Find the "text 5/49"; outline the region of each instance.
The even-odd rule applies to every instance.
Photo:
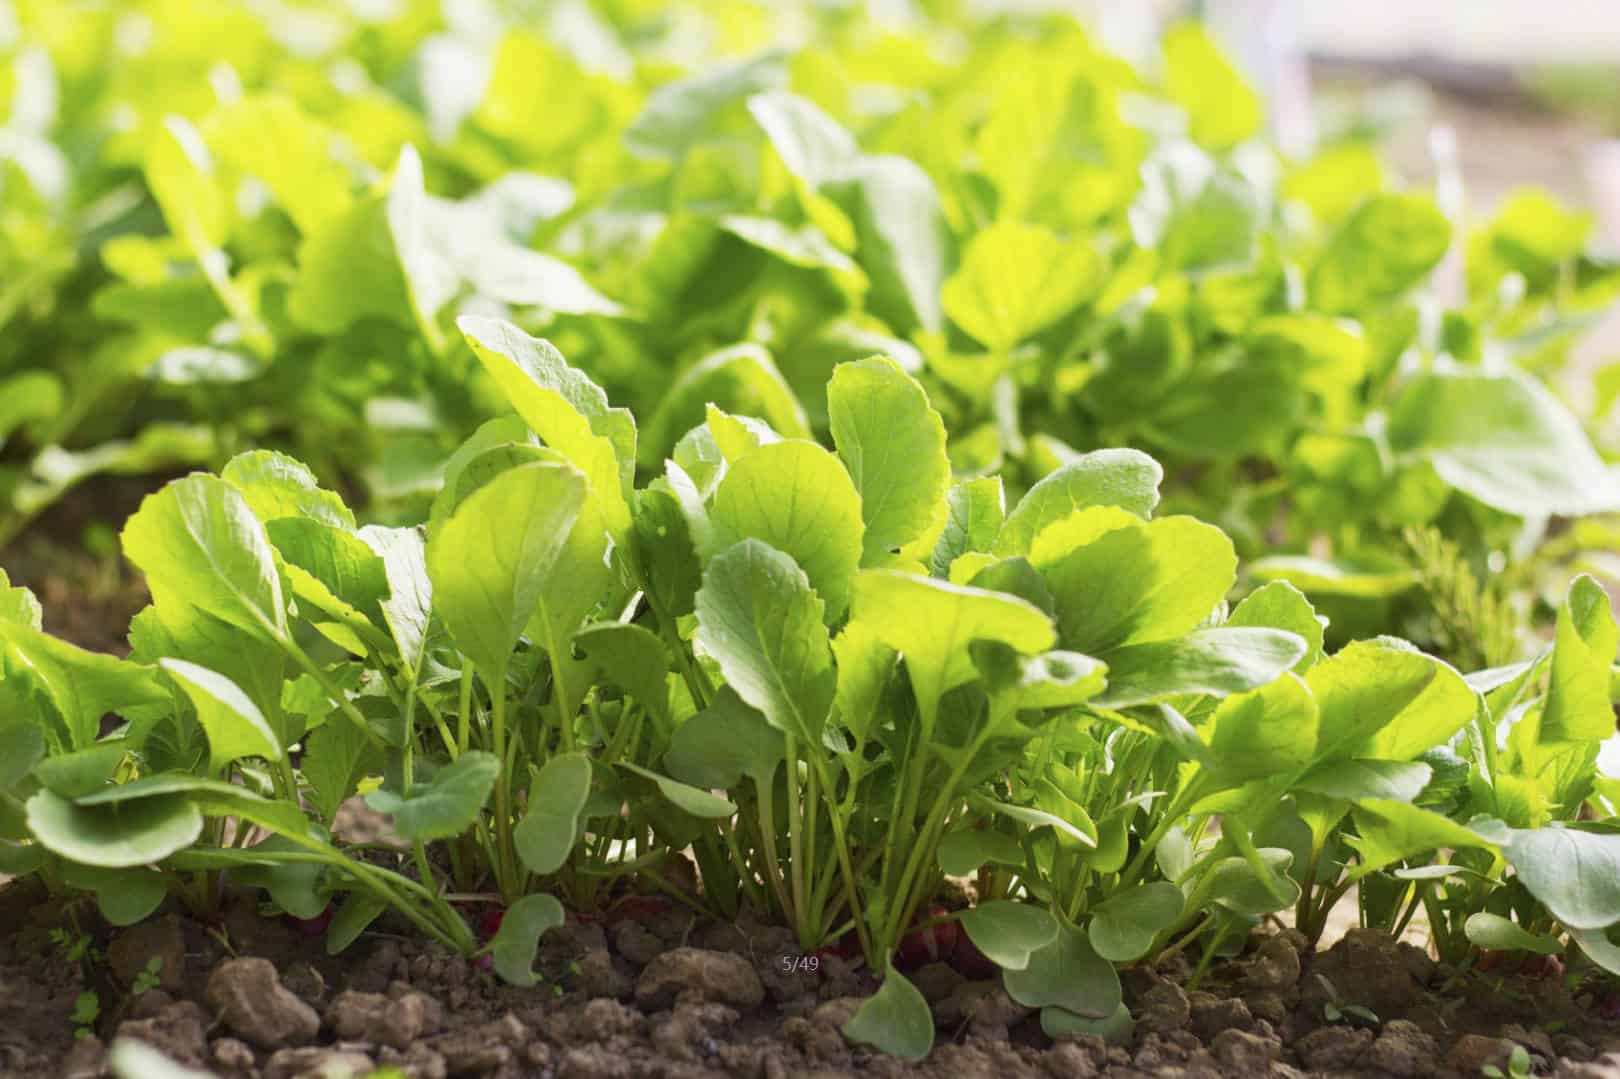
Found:
[[[779,959],[779,966],[784,974],[802,973],[807,974],[816,974],[819,970],[821,960],[818,955],[810,954],[801,954],[797,955],[782,955]]]

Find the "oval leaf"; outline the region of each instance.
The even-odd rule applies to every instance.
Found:
[[[582,815],[590,792],[591,763],[583,753],[570,753],[552,757],[539,771],[530,785],[527,814],[514,830],[516,850],[525,867],[535,874],[545,875],[555,872],[563,865],[578,839],[582,828]]]
[[[527,896],[512,904],[505,912],[499,928],[490,945],[495,970],[504,981],[516,986],[532,986],[538,981],[533,965],[539,942],[544,933],[563,924],[565,917],[561,904],[551,895],[537,894]]]
[[[926,1000],[918,989],[896,970],[891,961],[877,993],[864,1002],[852,1018],[843,1025],[842,1032],[849,1040],[870,1045],[904,1060],[917,1061],[927,1056],[932,1048],[934,1037],[933,1015]]]
[[[1024,903],[1002,900],[992,900],[977,904],[962,913],[961,920],[964,929],[986,957],[1005,970],[1026,970],[1032,953],[1052,944],[1059,930],[1059,923],[1047,910]]]
[[[182,795],[156,796],[117,804],[91,806],[77,805],[45,789],[32,796],[25,805],[29,830],[42,845],[65,858],[88,865],[109,868],[123,868],[152,864],[195,843],[202,831],[202,814],[191,801]]]

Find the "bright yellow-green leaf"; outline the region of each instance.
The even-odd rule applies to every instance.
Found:
[[[583,374],[570,366],[549,342],[529,336],[507,322],[468,316],[457,322],[468,342],[514,408],[547,445],[561,453],[588,478],[588,497],[599,506],[608,532],[621,542],[629,526],[630,514],[627,499],[635,462],[635,424],[625,409],[609,407],[605,393]]]
[[[828,387],[828,410],[833,440],[860,494],[865,529],[863,562],[869,565],[898,550],[933,526],[946,510],[945,497],[950,474],[944,425],[920,384],[886,357],[840,364]]]
[[[812,442],[788,440],[759,447],[730,467],[715,493],[711,517],[717,550],[753,537],[788,555],[803,569],[812,586],[826,603],[826,617],[836,619],[848,606],[851,580],[860,562],[864,542],[860,497],[839,459]]]
[[[1025,338],[1053,323],[1095,293],[1102,280],[1102,259],[1083,240],[1064,241],[1044,227],[1002,221],[977,233],[968,245],[959,268],[944,284],[942,298],[946,314],[959,326],[994,352],[1006,352]]]
[[[997,640],[1026,655],[1046,651],[1054,645],[1057,637],[1050,619],[1035,606],[1014,596],[892,570],[863,570],[856,579],[851,625],[860,625],[902,656],[927,728],[931,729],[940,698],[949,690],[978,676],[967,647],[974,640]]]
[[[1226,149],[1257,134],[1264,117],[1260,99],[1201,26],[1193,21],[1173,26],[1164,38],[1163,47],[1167,67],[1166,88],[1170,97],[1188,113],[1192,137],[1202,145],[1215,150]]]
[[[487,677],[496,678],[504,671],[522,632],[536,608],[585,500],[585,480],[578,470],[565,463],[543,462],[519,466],[500,474],[464,501],[428,543],[426,559],[436,613],[441,616],[455,641]]]

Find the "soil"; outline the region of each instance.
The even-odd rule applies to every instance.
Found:
[[[536,987],[505,986],[491,972],[382,920],[340,957],[327,956],[322,941],[286,919],[262,916],[252,895],[236,895],[212,924],[171,911],[125,931],[104,926],[84,905],[72,912],[92,951],[77,963],[63,961],[63,907],[27,880],[0,891],[0,924],[15,927],[0,940],[0,1075],[86,1079],[104,1075],[104,1046],[117,1037],[139,1038],[186,1066],[223,1077],[270,1079],[355,1074],[390,1065],[411,1079],[469,1076],[601,1079],[615,1077],[824,1076],[1035,1077],[1228,1076],[1477,1076],[1487,1063],[1503,1068],[1515,1043],[1528,1049],[1536,1075],[1620,1077],[1620,1022],[1599,1016],[1610,1005],[1543,965],[1535,972],[1460,972],[1378,932],[1353,929],[1331,948],[1313,955],[1292,929],[1258,931],[1241,956],[1211,968],[1199,988],[1188,990],[1190,968],[1176,956],[1162,970],[1138,966],[1121,974],[1136,1029],[1118,1045],[1090,1036],[1049,1039],[1034,1012],[1011,1001],[997,980],[970,981],[944,962],[913,968],[909,975],[931,1002],[938,1024],[937,1046],[926,1060],[911,1065],[847,1042],[837,1028],[876,986],[870,974],[828,953],[813,973],[781,962],[797,955],[790,933],[747,916],[723,925],[644,897],[614,917],[575,918],[543,939]],[[70,1015],[76,998],[88,988],[98,994],[101,1015],[77,1037]]]
[[[31,588],[43,607],[45,630],[85,649],[127,656],[127,628],[132,616],[150,601],[142,578],[119,552],[117,529],[137,510],[143,497],[162,486],[169,476],[99,476],[88,479],[47,510],[0,551],[0,563],[14,585]]]

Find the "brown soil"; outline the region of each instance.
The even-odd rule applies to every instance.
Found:
[[[1620,1076],[1620,1023],[1597,1017],[1599,1006],[1577,979],[1458,972],[1376,932],[1353,930],[1331,949],[1312,956],[1293,931],[1254,934],[1244,956],[1212,968],[1200,989],[1188,991],[1185,963],[1124,971],[1126,998],[1136,1017],[1134,1036],[1115,1046],[1093,1037],[1049,1039],[1032,1012],[1010,1000],[997,981],[969,981],[942,962],[911,971],[940,1023],[936,1049],[914,1066],[846,1042],[837,1029],[874,985],[868,973],[827,956],[816,973],[783,973],[782,957],[797,954],[787,931],[746,918],[722,926],[677,909],[656,909],[612,922],[576,919],[544,938],[537,987],[504,986],[487,969],[427,944],[385,920],[338,958],[286,920],[260,917],[254,898],[243,894],[212,925],[172,912],[131,930],[111,931],[82,908],[77,916],[95,945],[90,959],[69,964],[47,932],[64,914],[29,881],[0,892],[9,932],[0,942],[0,1073],[18,1078],[103,1076],[104,1044],[117,1036],[144,1040],[180,1063],[224,1077],[288,1079],[392,1065],[412,1079],[452,1076],[536,1077],[901,1076],[963,1077],[1207,1076],[1477,1076],[1486,1063],[1504,1068],[1514,1043],[1529,1050],[1536,1075]],[[69,1016],[75,997],[88,986],[98,992],[102,1013],[90,1032],[76,1038]],[[128,987],[154,956],[162,957],[156,985],[134,994]],[[1340,1021],[1326,1021],[1336,1000]]]
[[[118,530],[147,494],[163,485],[167,476],[136,477],[106,476],[90,478],[45,512],[0,551],[0,562],[14,585],[30,587],[42,604],[46,631],[86,649],[122,655],[128,654],[127,629],[130,620],[150,599],[140,575],[123,559],[118,547]]]

